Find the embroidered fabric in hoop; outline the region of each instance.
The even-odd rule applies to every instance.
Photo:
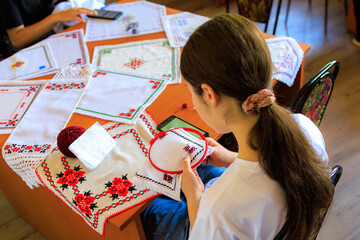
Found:
[[[264,89],[259,91],[255,94],[250,95],[242,104],[242,107],[245,113],[246,114],[250,116],[254,116],[260,113],[260,109],[271,105],[275,102],[276,99],[274,94],[271,90],[267,89]]]
[[[210,155],[213,151],[213,147],[207,146],[205,138],[200,139],[190,134],[196,132],[186,128],[176,128],[165,132],[161,132],[154,137],[150,142],[151,146],[149,152],[148,160],[136,174],[132,181],[137,185],[151,189],[167,196],[175,200],[180,201],[182,170],[182,160],[185,156],[189,156],[191,161],[191,167],[194,168],[198,166],[206,156]],[[202,133],[196,133],[200,136]]]
[[[76,106],[83,94],[88,84],[90,75],[87,75],[87,70],[82,69],[72,70],[67,69],[62,72],[60,72],[56,79],[47,81],[42,88],[39,94],[21,121],[5,143],[2,152],[3,156],[8,165],[25,181],[30,188],[36,187],[41,184],[35,172],[36,167],[49,155],[55,144],[58,133],[65,127]]]

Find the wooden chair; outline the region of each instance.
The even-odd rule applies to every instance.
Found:
[[[296,94],[290,103],[289,107],[292,112],[297,113],[301,113],[309,118],[318,126],[320,126],[321,122],[331,95],[334,85],[335,80],[339,71],[340,65],[341,64],[335,60],[330,62],[325,66],[307,82],[304,85]],[[333,71],[328,71],[333,68]]]
[[[273,0],[236,0],[238,10],[239,14],[255,22],[264,23],[265,23],[265,27],[264,32],[268,31],[267,30],[269,20],[273,2]],[[275,21],[273,33],[273,35],[275,35],[277,23],[281,6],[282,0],[279,0],[278,5]],[[229,13],[229,0],[226,0],[226,12]]]
[[[315,240],[317,237],[321,227],[325,219],[327,213],[330,206],[328,208],[324,208],[321,212],[317,222],[316,223],[312,233],[311,234],[308,240]],[[343,170],[343,168],[339,165],[335,165],[332,169],[331,173],[330,174],[330,180],[333,186],[334,190],[342,174]],[[280,240],[285,239],[286,233],[286,225],[284,225],[284,226],[277,235],[274,239],[275,240]]]

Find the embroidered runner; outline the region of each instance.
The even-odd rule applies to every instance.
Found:
[[[93,69],[97,68],[130,73],[134,75],[145,76],[152,76],[156,78],[170,80],[169,83],[181,83],[181,77],[179,68],[180,62],[180,47],[174,48],[170,47],[167,39],[154,39],[156,40],[139,41],[116,45],[108,45],[95,47],[92,63]]]
[[[150,105],[163,90],[166,86],[167,82],[166,80],[142,76],[137,76],[126,73],[114,72],[102,70],[95,70],[88,88],[75,111],[81,114],[92,116],[99,118],[131,124],[135,123],[135,122],[146,107]]]
[[[140,1],[136,2],[119,4],[114,4],[106,8],[106,10],[122,11],[122,16],[113,21],[89,18],[87,21],[85,37],[87,41],[94,41],[106,39],[119,38],[158,32],[163,31],[163,27],[161,22],[161,18],[166,15],[165,6],[152,3],[145,1]]]
[[[35,173],[35,169],[46,156],[50,153],[54,146],[58,134],[66,125],[75,107],[82,95],[87,85],[90,74],[81,74],[77,71],[71,78],[66,79],[62,76],[69,76],[69,74],[58,73],[53,80],[47,82],[22,120],[15,129],[5,143],[2,152],[4,158],[7,163],[27,184],[31,188],[36,187],[41,184]]]
[[[150,116],[146,114],[142,114],[135,125],[131,125],[114,122],[109,123],[103,126],[106,131],[114,138],[117,143],[115,147],[105,158],[95,170],[90,171],[76,158],[69,159],[56,150],[46,159],[42,161],[41,165],[37,168],[37,173],[43,184],[84,219],[86,223],[99,233],[104,236],[105,230],[105,223],[109,218],[158,195],[149,189],[140,187],[133,183],[131,179],[139,168],[147,161],[149,142],[156,133],[155,125]]]
[[[45,43],[39,45],[33,46],[22,50],[18,52],[6,59],[0,62],[0,81],[17,80],[29,79],[33,77],[40,76],[52,73],[56,71],[58,67],[52,52],[49,44]]]
[[[42,88],[46,81],[11,81],[9,82],[0,82],[0,134],[7,134],[11,132],[19,123],[27,111]]]
[[[70,65],[78,65],[82,66],[90,64],[88,50],[84,40],[84,36],[83,29],[81,29],[72,31],[53,35],[38,44],[48,43],[50,46],[55,59],[59,68],[64,68]]]
[[[297,42],[293,38],[285,37],[278,37],[274,38],[266,39],[267,45],[268,45],[273,65],[272,77],[284,83],[290,87],[293,83],[300,67],[303,59],[304,55],[303,51]]]
[[[180,47],[184,46],[190,36],[195,30],[198,27],[210,19],[210,18],[187,12],[183,12],[181,13],[164,16],[162,19],[162,23],[171,47]]]

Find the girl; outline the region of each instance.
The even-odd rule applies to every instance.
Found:
[[[205,187],[197,172],[191,169],[188,156],[183,161],[182,190],[186,197],[190,228],[190,239],[273,239],[284,226],[287,239],[296,239],[303,240],[309,237],[320,210],[330,205],[333,193],[332,187],[326,170],[327,156],[321,134],[315,125],[303,115],[294,114],[276,104],[274,95],[270,88],[272,62],[268,49],[260,31],[252,22],[238,15],[223,14],[203,24],[190,37],[183,50],[181,58],[181,70],[187,86],[192,95],[193,104],[204,121],[220,133],[232,132],[237,140],[239,149],[238,153],[230,152],[211,139],[207,142],[216,149],[208,162],[215,166],[228,168],[220,177],[210,180]],[[173,235],[173,239],[180,239]]]

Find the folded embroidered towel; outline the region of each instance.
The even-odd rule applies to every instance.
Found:
[[[37,45],[26,48],[18,52],[6,59],[0,62],[0,81],[15,80],[13,79],[22,80],[27,79],[48,74],[52,73],[57,71],[58,66],[55,59],[51,48],[48,43],[44,43]]]
[[[93,170],[98,167],[98,166],[109,152],[116,146],[116,142],[104,129],[97,121],[77,139],[69,146],[69,149],[88,169]]]
[[[77,66],[75,65],[83,66],[89,64],[90,60],[87,46],[84,40],[84,36],[83,29],[79,29],[73,31],[56,34],[49,37],[40,42],[35,46],[47,43],[51,48],[54,57],[58,66],[58,68],[62,69],[69,66]]]
[[[270,53],[273,65],[272,77],[284,83],[290,87],[293,83],[299,69],[301,65],[304,55],[302,48],[299,45],[293,38],[285,37],[278,37],[274,38],[266,39],[266,40]]]
[[[107,45],[95,47],[92,63],[93,69],[97,69],[110,70],[114,72],[124,72],[139,76],[150,76],[159,79],[169,80],[169,83],[181,83],[180,64],[180,48],[178,47],[172,48],[169,44],[167,38],[160,38],[160,39],[137,41],[115,45]]]
[[[207,145],[206,140],[197,138],[189,133],[189,129],[176,128],[165,132],[161,132],[151,140],[151,146],[149,152],[149,160],[136,174],[132,181],[139,185],[161,193],[175,200],[180,201],[182,170],[182,161],[184,157],[188,155],[191,160],[192,169],[196,167],[202,162],[202,160],[213,152],[213,148]]]
[[[40,163],[51,153],[54,147],[58,133],[65,127],[73,112],[77,104],[81,98],[87,86],[91,75],[87,66],[83,68],[65,69],[58,72],[52,80],[47,81],[29,109],[5,143],[2,152],[5,161],[27,184],[31,188],[39,186],[41,183],[34,171]]]
[[[163,32],[163,27],[160,18],[166,15],[166,11],[165,6],[145,1],[135,1],[131,2],[118,4],[113,4],[107,7],[106,10],[120,11],[124,14],[117,19],[112,21],[101,19],[88,18],[86,26],[85,37],[87,42],[108,39],[127,37],[158,32]]]
[[[181,13],[164,16],[162,19],[163,26],[165,31],[171,47],[180,47],[184,46],[190,36],[195,30],[198,27],[210,19],[211,18],[201,16],[199,15],[188,12],[183,12]]]

